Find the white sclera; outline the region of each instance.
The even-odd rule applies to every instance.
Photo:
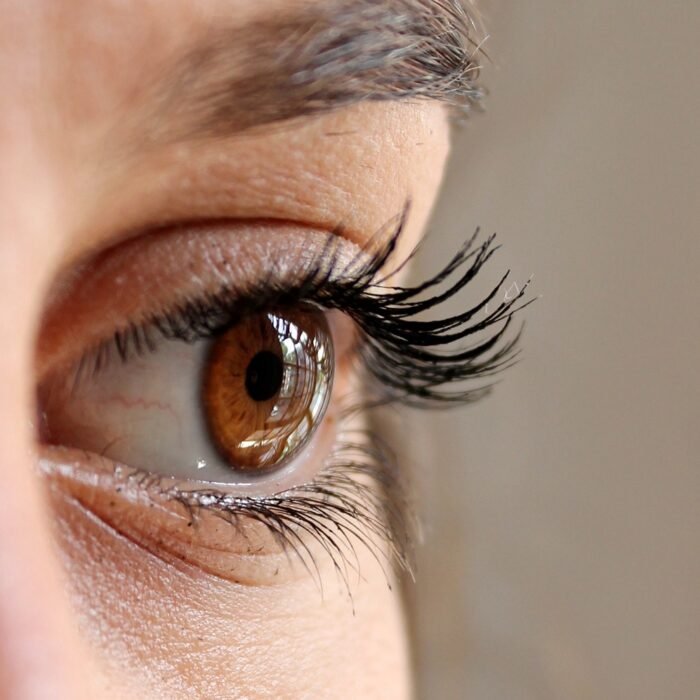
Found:
[[[282,487],[298,462],[307,460],[314,445],[306,444],[274,473],[257,475],[239,472],[221,456],[212,441],[202,405],[202,379],[212,342],[208,339],[191,343],[174,340],[159,339],[153,352],[132,356],[125,362],[112,350],[107,364],[96,373],[79,377],[74,387],[54,385],[43,399],[47,423],[46,428],[51,442],[92,451],[131,467],[189,481],[260,487],[267,493],[271,485]],[[315,395],[314,400],[319,407],[317,426],[322,420],[331,390],[333,358],[330,358],[330,373],[318,387],[324,396]]]

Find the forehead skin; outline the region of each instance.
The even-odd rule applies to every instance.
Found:
[[[13,35],[32,39],[9,53],[0,66],[2,82],[20,96],[4,119],[14,139],[30,141],[40,158],[33,163],[39,183],[50,176],[49,191],[39,192],[80,245],[140,227],[156,219],[166,221],[189,217],[223,216],[287,218],[332,228],[342,224],[354,238],[368,235],[402,207],[407,197],[414,201],[412,223],[416,230],[425,222],[423,199],[430,197],[436,181],[426,163],[445,154],[447,146],[444,108],[426,103],[366,104],[292,126],[276,125],[260,133],[223,139],[146,142],[142,139],[155,115],[157,86],[174,73],[179,57],[206,38],[218,22],[238,27],[308,3],[281,1],[208,0],[204,2],[77,2],[32,2],[3,21],[10,50]],[[161,131],[178,130],[178,104],[157,116]],[[94,217],[101,216],[100,234],[94,232]],[[34,106],[31,116],[24,113],[27,103]],[[75,200],[89,206],[76,210]],[[216,185],[216,197],[207,190]]]
[[[0,473],[0,684],[11,697],[239,697],[405,697],[409,692],[400,605],[374,562],[361,554],[364,580],[354,593],[355,613],[333,578],[323,600],[312,581],[258,590],[176,570],[100,525],[67,497],[55,496],[50,508],[36,482],[32,457],[33,347],[46,287],[59,269],[86,254],[152,227],[203,219],[278,218],[332,231],[341,225],[346,236],[362,242],[412,201],[406,244],[418,236],[428,217],[449,147],[445,109],[431,102],[364,103],[292,122],[213,138],[153,139],[154,88],[193,44],[222,22],[237,26],[309,3],[275,0],[91,0],[25,0],[6,4],[0,24],[0,84],[4,100],[0,116],[0,285],[0,331],[5,342],[0,363]],[[179,133],[177,108],[158,117],[157,133]],[[54,522],[58,533],[60,566],[49,534]],[[63,570],[67,571],[70,602],[66,601]]]

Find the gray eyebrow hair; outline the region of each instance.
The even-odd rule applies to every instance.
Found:
[[[434,99],[455,106],[462,112],[468,111],[483,95],[478,83],[478,24],[459,0],[324,0],[316,5],[243,26],[214,29],[177,63],[172,76],[159,96],[155,123],[171,122],[161,135],[167,138],[223,136],[265,125],[321,113],[366,100]],[[173,117],[180,124],[173,127]]]

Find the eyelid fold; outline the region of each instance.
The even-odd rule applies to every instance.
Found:
[[[227,289],[230,302],[260,287],[262,282],[275,280],[281,285],[293,286],[325,251],[331,249],[338,263],[336,273],[352,274],[352,270],[364,256],[361,248],[338,235],[284,222],[258,222],[239,221],[201,224],[150,233],[106,251],[60,276],[49,291],[36,353],[36,371],[40,380],[55,367],[63,367],[79,358],[84,351],[111,339],[117,330],[125,332],[191,300],[212,298]],[[68,328],[65,318],[72,318]]]

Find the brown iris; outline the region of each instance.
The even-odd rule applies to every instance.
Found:
[[[333,350],[330,332],[323,313],[315,310],[291,310],[277,313],[264,313],[250,316],[233,326],[214,342],[206,365],[203,386],[203,400],[208,427],[217,447],[233,469],[254,472],[273,468],[304,447],[322,418],[329,399],[333,372]]]

